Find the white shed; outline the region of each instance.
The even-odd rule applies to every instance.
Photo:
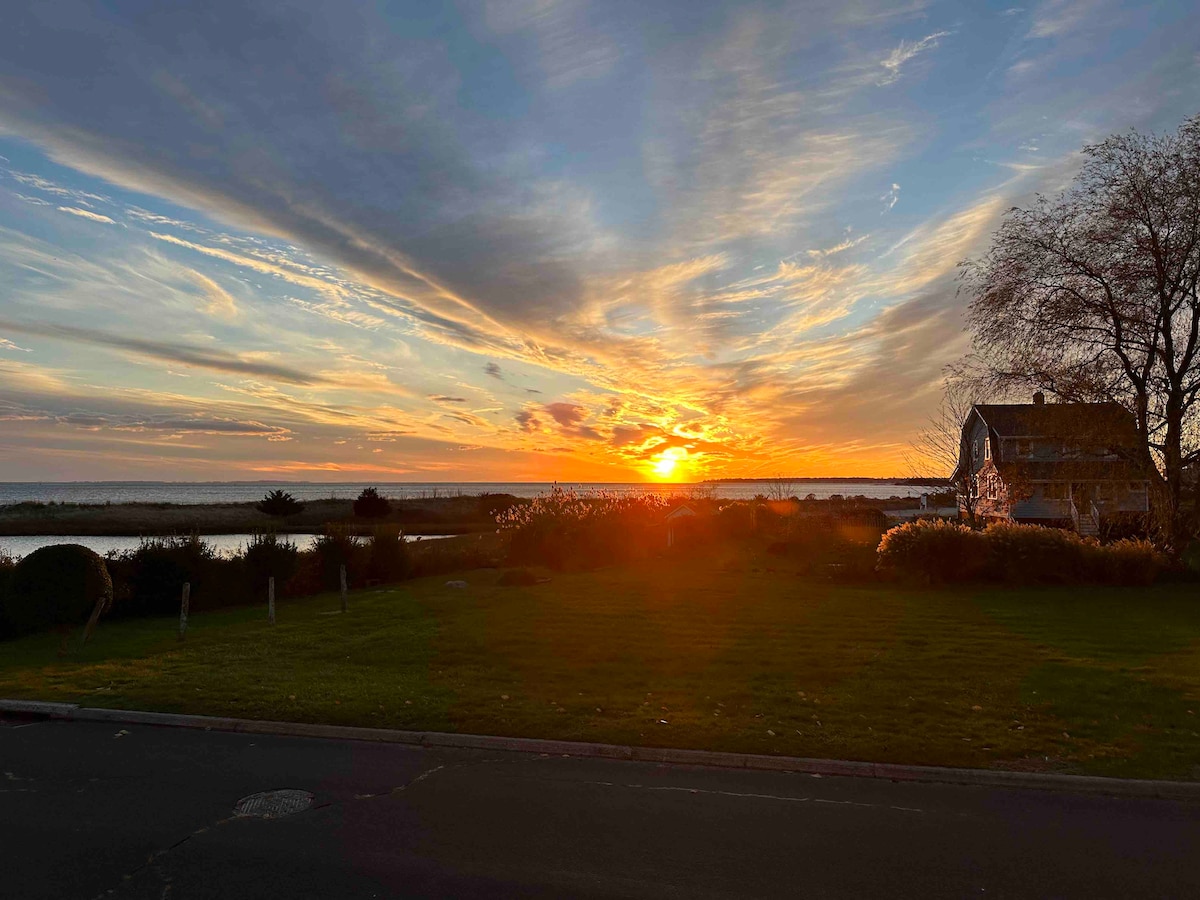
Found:
[[[697,513],[689,506],[684,504],[677,507],[667,514],[665,518],[667,526],[667,546],[672,547],[675,542],[675,526],[682,520],[697,516]]]

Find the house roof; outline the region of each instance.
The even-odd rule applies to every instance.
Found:
[[[1145,480],[1145,474],[1127,460],[1111,460],[1064,459],[1060,460],[1032,460],[992,461],[1006,483],[1042,481],[1110,481]]]
[[[1102,440],[1107,447],[1136,447],[1138,442],[1135,420],[1127,410],[1117,403],[1100,403],[992,404],[979,404],[973,408],[993,432],[1000,437],[1055,437],[1085,441]]]
[[[1138,455],[1139,439],[1134,418],[1120,403],[976,404],[963,424],[962,453],[953,477],[957,478],[964,465],[970,465],[966,455],[968,429],[976,416],[986,425],[990,433],[998,438],[1055,439],[1091,458],[1074,459],[1068,454],[1059,459],[1011,458],[1017,448],[1001,444],[993,448],[992,463],[1006,480],[1119,480],[1144,478],[1141,467],[1130,462]]]

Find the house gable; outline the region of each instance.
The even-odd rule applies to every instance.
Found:
[[[970,477],[968,495],[960,487],[960,510],[970,504],[973,513],[979,517],[1039,521],[1072,521],[1078,528],[1082,517],[1098,521],[1103,514],[1148,511],[1148,475],[1137,463],[1139,441],[1132,416],[1117,404],[1033,404],[982,404],[973,406],[963,423],[959,461],[953,478],[960,484]]]

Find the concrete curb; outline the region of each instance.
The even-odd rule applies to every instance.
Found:
[[[73,721],[147,725],[255,734],[393,743],[417,746],[506,751],[546,755],[611,759],[665,764],[783,772],[824,776],[840,776],[961,785],[1092,793],[1147,798],[1200,801],[1200,783],[1128,779],[878,763],[858,761],[804,758],[481,735],[396,730],[83,707],[74,704],[0,699],[0,713]]]

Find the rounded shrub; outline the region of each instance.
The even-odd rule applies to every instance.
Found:
[[[356,517],[367,518],[383,518],[389,515],[391,511],[390,501],[379,493],[374,487],[366,487],[353,502],[353,512]]]
[[[974,580],[982,575],[988,564],[987,542],[983,534],[956,522],[938,519],[922,519],[894,527],[884,534],[877,548],[877,559],[880,569],[890,571],[903,577],[913,577],[933,583],[950,583]]]
[[[284,584],[294,576],[298,568],[298,548],[293,542],[280,538],[275,533],[255,533],[242,553],[242,560],[256,595],[264,591],[269,579],[275,578],[277,588],[282,589]]]
[[[1065,529],[1009,522],[989,524],[984,532],[988,546],[990,579],[1017,584],[1065,584],[1099,580],[1091,570],[1097,543]]]
[[[1137,586],[1151,585],[1169,566],[1169,559],[1147,540],[1124,539],[1107,545],[1093,548],[1092,555],[1094,570],[1098,580],[1107,584]]]
[[[77,544],[64,544],[40,548],[22,559],[13,569],[0,609],[0,636],[9,637],[30,633],[55,626],[83,624],[99,605],[101,612],[106,611],[112,603],[112,583],[103,559],[90,549]]]

